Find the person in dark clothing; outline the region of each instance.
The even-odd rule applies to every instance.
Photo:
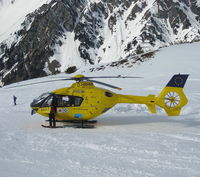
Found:
[[[17,98],[14,94],[13,97],[14,105],[16,105],[16,102]]]
[[[57,104],[57,100],[55,95],[54,94],[52,100],[51,104],[51,108],[49,116],[49,126],[55,128],[56,126],[56,121],[55,117]]]

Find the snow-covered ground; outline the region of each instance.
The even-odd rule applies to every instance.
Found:
[[[41,84],[10,89],[4,88],[0,88],[0,109],[1,113],[0,120],[0,177],[64,177],[68,176],[77,177],[170,177],[200,177],[200,171],[200,72],[199,68],[200,64],[200,43],[192,43],[161,49],[151,61],[129,69],[122,69],[110,68],[104,71],[94,73],[84,72],[86,76],[109,75],[123,75],[144,76],[144,79],[104,79],[103,81],[124,88],[120,93],[129,94],[147,95],[151,93],[158,94],[174,73],[189,73],[190,75],[185,87],[185,92],[189,100],[188,104],[183,108],[182,115],[177,117],[167,117],[162,109],[158,109],[158,114],[154,115],[150,113],[144,105],[132,105],[124,104],[118,105],[105,114],[97,118],[98,122],[96,129],[77,129],[73,128],[55,129],[45,129],[40,126],[45,119],[38,115],[31,116],[29,106],[31,101],[42,93],[62,87],[68,86],[73,82],[61,82]],[[51,79],[53,76],[49,77],[31,80],[22,82],[22,84]],[[18,97],[18,105],[13,107],[13,94]]]

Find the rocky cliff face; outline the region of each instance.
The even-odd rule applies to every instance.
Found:
[[[52,0],[49,4],[44,4],[34,12],[27,14],[26,18],[22,24],[20,29],[16,30],[12,37],[15,36],[11,43],[9,39],[0,42],[0,75],[4,84],[7,84],[18,81],[57,73],[73,66],[79,68],[85,65],[92,65],[132,59],[136,56],[156,50],[161,47],[179,43],[196,41],[200,39],[200,3],[196,0],[155,0],[89,0]],[[12,1],[13,5],[16,2]]]

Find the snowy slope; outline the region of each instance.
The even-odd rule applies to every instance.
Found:
[[[38,115],[31,117],[29,103],[36,97],[42,93],[58,88],[68,86],[72,82],[60,82],[35,85],[12,89],[0,88],[0,95],[1,100],[0,105],[1,116],[0,133],[0,176],[21,177],[61,177],[70,176],[77,177],[81,176],[86,177],[114,177],[118,176],[123,177],[200,177],[200,155],[200,79],[199,75],[200,53],[199,54],[200,43],[189,44],[164,48],[157,53],[154,59],[148,62],[130,69],[117,68],[110,68],[106,70],[94,73],[91,75],[131,75],[144,76],[144,79],[127,80],[119,80],[111,79],[103,81],[120,86],[125,89],[118,93],[145,95],[150,94],[158,94],[174,73],[189,73],[190,77],[185,87],[185,92],[190,102],[183,109],[181,117],[167,117],[163,111],[159,109],[157,115],[151,115],[144,105],[130,105],[124,104],[118,105],[105,114],[97,118],[98,122],[96,129],[75,129],[71,128],[59,129],[45,129],[40,126],[45,119]],[[48,77],[21,82],[26,83],[51,79],[51,77]],[[12,98],[13,94],[18,97],[18,105],[13,107]],[[84,72],[85,75],[90,75],[91,73]]]

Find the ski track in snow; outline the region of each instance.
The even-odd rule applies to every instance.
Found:
[[[131,69],[118,69],[110,68],[104,71],[93,73],[86,73],[86,75],[135,75],[144,76],[144,79],[128,80],[117,80],[113,79],[105,80],[106,82],[120,86],[125,89],[118,93],[142,95],[158,94],[168,81],[173,73],[182,72],[191,74],[185,88],[185,92],[190,102],[183,109],[181,117],[167,117],[161,109],[158,109],[158,114],[154,115],[150,113],[144,105],[136,105],[120,104],[98,118],[98,123],[96,129],[77,129],[73,128],[55,129],[45,129],[40,126],[45,119],[38,115],[31,116],[29,106],[31,101],[42,93],[50,91],[71,84],[64,82],[59,82],[55,84],[48,83],[10,89],[0,88],[0,95],[1,100],[0,105],[1,116],[0,133],[0,177],[10,176],[23,177],[58,177],[71,176],[76,177],[80,176],[85,177],[180,177],[200,177],[200,118],[200,84],[199,71],[200,55],[199,51],[200,43],[195,43],[166,48],[157,53],[153,60]],[[45,80],[52,78],[53,76],[21,82],[28,83]],[[13,94],[18,97],[17,106],[13,106]]]

